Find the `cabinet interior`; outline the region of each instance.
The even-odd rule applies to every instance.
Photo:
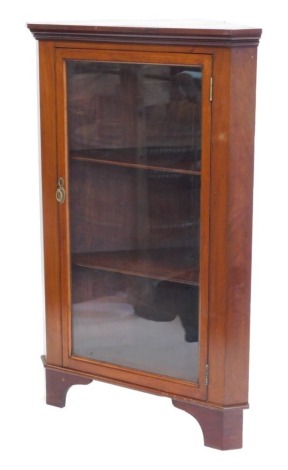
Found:
[[[115,63],[68,60],[66,66],[68,122],[72,308],[72,351],[74,355],[197,382],[198,368],[200,213],[201,185],[201,103],[202,70],[200,66],[185,66]]]

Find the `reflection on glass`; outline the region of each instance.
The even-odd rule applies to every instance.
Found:
[[[200,191],[201,175],[201,68],[160,65],[104,63],[81,61],[67,61],[68,108],[68,132],[70,163],[70,212],[72,303],[72,354],[79,356],[192,381],[198,379],[198,328]]]

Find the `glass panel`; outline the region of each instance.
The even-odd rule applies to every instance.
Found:
[[[130,64],[78,61],[67,61],[68,108],[68,131],[70,166],[70,213],[72,304],[72,354],[79,356],[192,381],[198,379],[198,328],[200,197],[201,169],[201,92],[202,72],[200,67],[184,67],[165,65]]]

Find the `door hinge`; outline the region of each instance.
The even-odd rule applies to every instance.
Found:
[[[205,369],[205,386],[207,387],[209,383],[209,366],[210,365],[206,364]]]
[[[210,80],[210,101],[212,101],[213,97],[213,77],[211,77]]]

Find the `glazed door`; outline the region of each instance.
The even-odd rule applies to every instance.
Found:
[[[61,268],[63,332],[64,336],[64,366],[136,387],[153,389],[161,392],[203,397],[205,393],[205,372],[207,352],[209,194],[210,102],[211,57],[204,55],[120,51],[59,49],[57,57],[58,158],[59,162],[58,191],[62,252]]]

